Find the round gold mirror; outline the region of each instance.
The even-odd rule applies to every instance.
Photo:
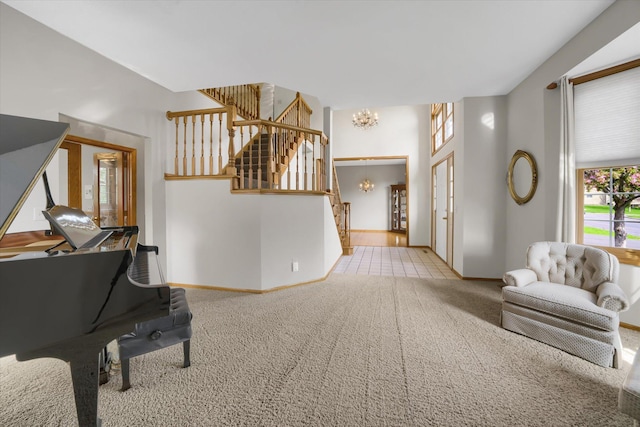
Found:
[[[511,196],[517,204],[521,205],[531,200],[535,193],[537,186],[537,166],[534,158],[528,153],[518,149],[513,156],[509,165],[507,178],[509,191]]]

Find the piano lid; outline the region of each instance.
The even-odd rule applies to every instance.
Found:
[[[0,240],[2,238],[38,180],[53,157],[69,130],[69,124],[0,114]]]

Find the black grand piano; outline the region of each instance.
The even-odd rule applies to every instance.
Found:
[[[0,253],[0,357],[14,354],[21,361],[44,357],[54,357],[70,363],[79,426],[100,426],[100,421],[97,413],[100,353],[107,343],[133,330],[136,323],[169,314],[170,288],[166,285],[156,258],[157,248],[137,243],[138,227],[131,226],[117,228],[106,241],[95,247],[79,249],[63,244],[52,250],[27,251],[22,248],[16,248],[17,254]],[[68,124],[4,115],[0,115],[0,243],[11,236],[5,234],[26,199],[68,132]],[[34,233],[46,239],[44,230]]]

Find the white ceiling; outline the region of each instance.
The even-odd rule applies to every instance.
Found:
[[[266,82],[318,97],[322,104],[337,109],[422,104],[458,100],[464,97],[505,95],[611,4],[613,0],[547,0],[378,1],[200,1],[178,0],[151,1],[91,0],[77,1],[65,0],[3,0],[3,2],[122,65],[173,91],[183,91],[245,83]]]

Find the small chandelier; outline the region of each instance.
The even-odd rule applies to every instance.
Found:
[[[374,190],[375,185],[367,178],[365,178],[359,185],[360,192],[361,191],[367,193]]]
[[[359,190],[364,192],[367,193],[373,191],[375,186],[367,177],[367,162],[365,159],[365,177],[363,181],[359,183]]]
[[[378,116],[376,112],[372,115],[369,109],[364,109],[353,115],[352,122],[354,126],[363,130],[369,129],[378,125]]]

